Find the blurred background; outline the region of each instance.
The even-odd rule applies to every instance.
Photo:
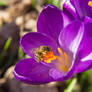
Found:
[[[0,0],[0,92],[44,92],[42,91],[47,92],[92,92],[92,70],[89,70],[80,74],[75,74],[73,78],[63,82],[53,82],[48,84],[42,85],[28,85],[20,82],[15,79],[13,75],[13,70],[15,65],[20,59],[28,57],[29,56],[26,56],[19,45],[19,40],[21,36],[28,32],[36,32],[37,30],[36,28],[37,18],[44,5],[50,3],[48,4],[52,4],[62,9],[62,5],[64,1],[60,0]]]

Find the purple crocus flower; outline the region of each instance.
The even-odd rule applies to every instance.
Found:
[[[64,10],[70,11],[71,10],[72,10],[71,14],[72,12],[76,17],[76,19],[81,20],[83,23],[84,21],[85,27],[85,28],[87,31],[86,32],[88,36],[92,38],[92,28],[91,30],[92,22],[92,0],[66,0],[66,1],[63,6]]]
[[[92,19],[92,0],[70,0],[71,4],[73,5],[79,18],[82,19],[84,19],[85,16],[91,17]],[[69,0],[65,0],[68,1],[69,1]]]
[[[52,5],[46,5],[43,9],[38,19],[37,26],[38,32],[34,32],[28,33],[21,38],[20,43],[21,46],[24,51],[27,55],[31,56],[32,57],[28,59],[24,59],[17,63],[15,68],[14,71],[15,78],[23,82],[30,84],[42,84],[54,81],[61,81],[66,80],[70,78],[76,73],[84,71],[88,69],[92,66],[92,40],[87,36],[86,31],[90,30],[88,29],[90,28],[85,29],[85,24],[82,22],[78,20],[76,20],[76,14],[72,10],[71,8],[68,12],[68,9],[64,9],[63,11],[59,10],[59,9]]]
[[[63,6],[65,9],[69,9],[69,8],[73,10],[75,12],[76,12],[78,18],[82,20],[86,19],[85,18],[85,16],[92,18],[92,0],[66,0]]]
[[[76,20],[77,19],[81,21],[84,22],[84,29],[86,33],[87,37],[90,41],[91,44],[92,40],[92,27],[91,29],[92,25],[92,0],[66,0],[66,1],[63,6],[65,10],[69,11],[72,10],[73,11],[72,14],[73,12],[76,16]],[[77,71],[75,72],[80,72],[84,71],[84,68],[80,68],[83,66],[85,66],[85,68],[86,69],[89,69],[87,68],[86,67],[90,66],[88,67],[91,68],[91,64],[90,65],[89,62],[91,63],[92,60],[92,54],[90,52],[92,52],[88,50],[88,54],[89,52],[88,56],[88,58],[91,58],[86,62],[81,63],[83,64],[78,64]],[[86,51],[83,53],[86,53],[87,55]],[[87,44],[86,44],[87,46],[89,45]],[[92,49],[92,44],[91,47]]]

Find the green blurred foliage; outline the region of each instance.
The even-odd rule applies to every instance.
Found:
[[[0,68],[2,66],[2,62],[8,49],[11,43],[12,39],[13,38],[9,37],[5,44],[3,49],[0,55]]]
[[[35,8],[36,6],[36,0],[32,0],[32,7]]]
[[[64,92],[91,92],[92,90],[92,70],[90,70],[77,74],[75,74],[74,77],[66,81],[67,87]],[[78,85],[80,87],[76,90],[80,90],[78,91],[73,91],[74,87],[74,86]],[[76,80],[76,81],[75,82],[75,80]],[[76,83],[77,81],[77,84]],[[85,88],[86,88],[86,89],[85,90]]]
[[[59,7],[59,0],[53,0],[52,4],[58,7]]]
[[[48,4],[52,4],[58,7],[59,7],[59,0],[46,0],[47,5]]]
[[[70,82],[68,86],[64,91],[65,92],[72,92],[72,91],[74,87],[77,82],[77,78],[73,78],[75,79],[70,79]]]
[[[47,5],[48,4],[52,4],[53,2],[53,0],[46,0]]]
[[[89,76],[91,75],[88,75],[92,72],[89,70],[84,72],[80,73],[82,74],[79,74],[78,78],[80,87],[81,88],[81,92],[89,92],[90,89],[92,92],[91,88],[92,90],[92,81],[91,83]],[[87,87],[86,88],[86,89],[83,88]]]
[[[46,0],[46,3],[49,4],[55,5],[57,7],[61,9],[62,9],[63,2],[66,0]]]
[[[18,54],[18,58],[21,59],[23,58],[25,54],[24,53],[21,47],[19,46]]]
[[[8,4],[8,0],[0,0],[0,6],[7,6]]]

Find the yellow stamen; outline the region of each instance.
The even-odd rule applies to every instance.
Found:
[[[64,63],[58,55],[57,57],[58,61],[63,64],[64,64]]]
[[[88,2],[88,4],[91,8],[92,7],[92,0]]]
[[[58,50],[58,51],[61,57],[63,58],[64,57],[63,52],[59,47]]]
[[[67,67],[68,69],[71,65],[71,62],[69,60],[68,63]]]
[[[65,60],[65,64],[67,64],[68,58],[67,54],[64,52]]]
[[[67,72],[70,66],[70,62],[68,62],[68,56],[66,52],[64,52],[59,48],[58,47],[58,51],[60,55],[61,56],[56,56],[57,60],[61,63],[59,67],[59,69],[63,71],[63,72]],[[68,66],[68,64],[69,64],[69,65]]]
[[[68,70],[69,69],[65,67],[67,66],[61,66],[60,68],[63,72],[67,72]]]

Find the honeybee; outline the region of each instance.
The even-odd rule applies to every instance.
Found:
[[[40,46],[40,48],[37,48],[34,54],[35,55],[35,59],[38,63],[39,62],[46,56],[47,52],[49,52],[53,50],[48,46]]]

